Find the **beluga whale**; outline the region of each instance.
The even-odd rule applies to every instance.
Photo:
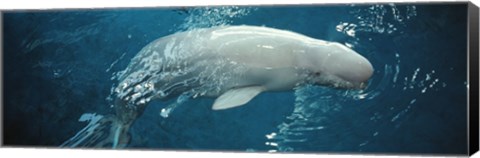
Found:
[[[188,99],[200,97],[208,97],[216,99],[212,102],[212,110],[223,110],[242,106],[247,104],[262,92],[269,92],[290,91],[298,86],[310,84],[341,89],[364,89],[374,70],[370,62],[358,53],[343,44],[313,38],[294,32],[266,27],[241,25],[239,26],[220,26],[196,29],[177,33],[162,37],[148,44],[132,59],[127,68],[116,75],[118,82],[112,89],[112,107],[116,113],[110,115],[84,114],[79,121],[90,121],[88,125],[74,136],[63,143],[61,147],[104,147],[119,148],[127,146],[130,138],[128,131],[131,125],[143,112],[148,103],[152,100],[167,100],[176,98],[175,102],[162,110],[161,115],[166,117],[173,108]]]

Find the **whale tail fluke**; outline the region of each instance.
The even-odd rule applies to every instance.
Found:
[[[123,124],[118,120],[116,116],[112,115],[103,116],[95,114],[88,113],[82,115],[79,120],[82,122],[89,121],[89,124],[81,130],[74,136],[60,145],[60,147],[73,148],[86,148],[90,147],[103,148],[122,148],[127,146],[129,142],[130,138],[128,132],[130,124]]]

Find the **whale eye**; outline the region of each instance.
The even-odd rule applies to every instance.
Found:
[[[320,76],[322,74],[319,72],[315,72],[314,75],[316,76]]]

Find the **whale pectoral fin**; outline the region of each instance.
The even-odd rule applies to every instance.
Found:
[[[222,110],[231,108],[243,105],[247,103],[256,96],[260,93],[264,91],[266,89],[262,86],[250,86],[248,87],[244,87],[232,89],[229,90],[217,98],[214,103],[212,107],[213,110]]]

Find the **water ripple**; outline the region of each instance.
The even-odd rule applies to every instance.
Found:
[[[266,145],[272,148],[270,152],[303,150],[330,151],[338,144],[352,135],[365,138],[363,141],[353,141],[352,148],[356,148],[360,151],[374,141],[377,136],[382,134],[379,129],[392,127],[400,128],[403,122],[408,119],[421,97],[430,90],[435,90],[447,86],[444,82],[440,88],[437,84],[442,81],[436,75],[435,70],[424,70],[418,67],[411,71],[401,61],[400,52],[394,52],[391,60],[379,61],[373,60],[374,63],[383,63],[383,67],[375,71],[374,76],[382,76],[372,78],[365,90],[335,90],[314,86],[298,87],[295,91],[295,106],[292,114],[286,117],[283,123],[277,126],[278,130],[266,135]],[[360,41],[368,41],[372,38],[357,37],[358,32],[388,35],[398,33],[402,33],[402,29],[406,26],[406,22],[413,19],[416,15],[416,10],[415,6],[398,7],[392,4],[386,5],[373,5],[351,12],[356,19],[351,22],[340,22],[335,29],[354,40],[347,43],[350,47],[354,48],[359,45]],[[339,137],[337,142],[331,142],[332,137]],[[358,132],[357,128],[367,129]],[[394,18],[385,18],[392,15]],[[389,100],[384,103],[380,100]],[[297,145],[301,142],[305,145]],[[349,145],[341,144],[345,147]],[[385,19],[394,19],[389,21]],[[383,105],[386,103],[391,105]]]

